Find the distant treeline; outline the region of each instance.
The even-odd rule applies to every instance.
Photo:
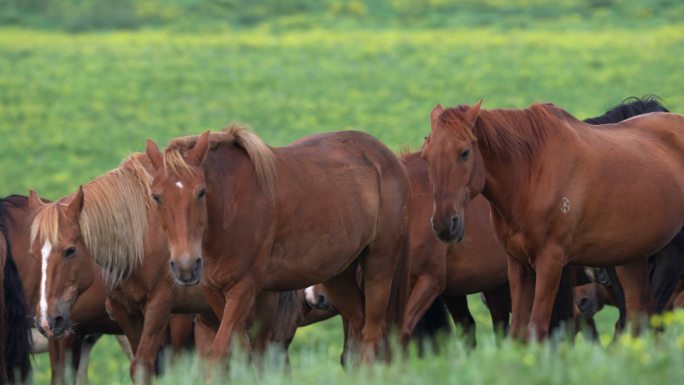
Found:
[[[152,28],[164,27],[186,31],[196,31],[218,29],[259,27],[287,29],[364,27],[373,28],[393,27],[422,28],[467,27],[526,28],[545,24],[550,27],[565,26],[590,26],[623,25],[628,28],[636,23],[642,25],[681,22],[684,18],[684,3],[680,0],[519,0],[374,0],[370,1],[352,0],[0,0],[0,24],[71,31]]]

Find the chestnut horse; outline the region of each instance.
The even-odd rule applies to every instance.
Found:
[[[182,312],[211,314],[199,290],[176,288],[166,271],[168,252],[165,238],[157,229],[156,216],[149,214],[149,175],[145,167],[147,158],[142,154],[132,156],[119,167],[79,188],[77,192],[52,203],[43,203],[33,191],[29,196],[29,203],[36,214],[31,226],[30,252],[40,263],[42,273],[40,291],[36,311],[36,323],[48,336],[60,337],[70,328],[74,302],[95,283],[105,288],[109,298],[108,309],[129,340],[134,353],[131,369],[132,379],[147,382],[154,369],[155,359],[165,334],[172,310]]]
[[[434,189],[435,205],[433,219],[434,232],[444,241],[456,241],[464,236],[464,208],[480,191],[490,201],[495,229],[508,254],[508,272],[513,305],[512,333],[516,336],[545,338],[548,334],[552,303],[559,284],[562,267],[569,263],[596,266],[619,265],[616,270],[625,292],[628,317],[638,321],[640,314],[650,313],[652,300],[648,280],[648,257],[666,246],[680,231],[684,222],[684,148],[684,117],[675,114],[655,113],[638,116],[619,123],[601,126],[591,126],[576,119],[563,110],[552,105],[535,105],[523,110],[482,110],[479,103],[472,107],[464,105],[447,109],[437,106],[431,113],[431,132],[425,143],[422,154],[428,165]]]
[[[148,140],[147,153],[156,170],[152,184],[152,194],[169,240],[172,272],[179,284],[192,285],[200,281],[216,314],[222,319],[212,349],[216,358],[227,356],[232,336],[244,330],[244,314],[254,306],[255,295],[265,290],[281,291],[303,288],[323,281],[333,304],[350,323],[356,340],[362,335],[364,362],[372,361],[377,355],[389,323],[401,324],[408,279],[408,220],[411,202],[409,182],[402,164],[389,149],[376,139],[366,134],[352,131],[315,135],[301,139],[286,147],[269,148],[258,136],[239,126],[233,125],[210,138],[209,132],[174,142],[162,154],[154,142]],[[361,265],[364,285],[362,293],[356,282],[357,265]],[[390,302],[397,307],[387,309]]]
[[[218,321],[207,304],[200,289],[176,286],[168,271],[168,247],[155,214],[150,211],[149,176],[149,162],[144,154],[133,155],[119,167],[79,188],[77,192],[51,204],[44,204],[33,191],[28,198],[36,214],[31,229],[31,251],[41,263],[41,291],[36,312],[37,323],[48,335],[61,336],[70,326],[70,316],[74,302],[93,286],[104,286],[109,294],[108,310],[129,339],[135,356],[131,364],[131,377],[146,383],[154,370],[155,360],[172,313],[198,313],[196,333],[199,351],[203,351],[202,341],[212,339]],[[284,345],[285,350],[291,337],[279,339],[273,334],[280,329],[272,329],[278,315],[278,307],[289,294],[264,293],[259,300],[256,342],[262,352],[270,340]],[[288,330],[280,334],[294,334],[297,323],[283,323]]]

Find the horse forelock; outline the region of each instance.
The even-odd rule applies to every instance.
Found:
[[[35,213],[31,224],[30,233],[30,239],[31,245],[38,241],[41,245],[47,241],[54,245],[59,244],[59,221],[58,202],[52,202],[44,205]]]
[[[209,134],[210,150],[222,144],[233,144],[244,150],[253,165],[259,187],[266,196],[273,198],[277,167],[275,155],[270,147],[264,143],[262,139],[243,124],[232,123],[221,131],[213,132]],[[183,154],[192,148],[196,143],[198,136],[194,135],[187,137],[179,138],[172,141],[163,154],[164,172],[177,176],[194,175],[198,172],[185,161]]]
[[[465,119],[465,113],[469,107],[462,105],[444,110],[438,119],[447,126],[455,127],[459,124],[469,129],[465,131],[485,147],[490,154],[506,161],[522,159],[530,159],[544,143],[546,139],[564,116],[571,117],[568,113],[550,104],[535,104],[526,109],[501,109],[481,110],[478,117],[472,127]],[[456,130],[461,134],[465,130]]]

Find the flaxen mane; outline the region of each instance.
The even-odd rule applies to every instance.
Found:
[[[252,162],[259,186],[266,195],[272,197],[274,193],[274,187],[276,172],[276,158],[270,147],[264,143],[262,139],[250,130],[246,126],[234,123],[220,131],[210,133],[209,139],[210,143],[210,150],[223,143],[235,144],[244,150]],[[193,147],[197,141],[198,135],[193,135],[172,140],[164,153],[164,166],[167,171],[179,175],[195,172],[184,160],[182,154]]]
[[[550,134],[564,124],[564,119],[571,116],[564,111],[550,104],[535,104],[526,109],[501,109],[481,110],[479,116],[471,130],[477,140],[484,145],[489,152],[503,160],[507,161],[519,159],[530,159],[536,151]],[[449,125],[464,125],[464,113],[470,108],[464,104],[453,108],[445,109],[439,117],[440,122]]]
[[[151,177],[141,162],[145,154],[133,154],[117,168],[83,186],[85,199],[83,210],[80,217],[80,225],[85,244],[96,261],[103,269],[103,282],[110,290],[119,285],[142,261],[144,253],[144,240],[147,229],[147,215],[149,204]],[[66,205],[74,198],[73,194],[57,202],[47,204],[37,213],[31,227],[31,242],[44,243],[47,239],[54,245],[59,244],[58,205]]]

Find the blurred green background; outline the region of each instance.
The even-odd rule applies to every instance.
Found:
[[[437,102],[449,106],[484,99],[484,107],[524,107],[534,102],[552,101],[580,118],[597,115],[629,96],[658,94],[672,111],[684,111],[684,2],[673,0],[628,1],[624,0],[474,0],[452,1],[439,0],[317,1],[295,0],[0,0],[0,196],[34,190],[52,200],[75,190],[77,186],[115,167],[129,152],[142,151],[147,137],[165,144],[171,137],[220,128],[232,120],[250,124],[267,142],[278,147],[310,133],[354,129],[370,132],[398,151],[404,145],[417,150],[429,129],[428,113]],[[420,372],[428,372],[436,383],[491,383],[491,378],[475,374],[498,372],[486,363],[495,361],[505,369],[502,383],[526,381],[535,383],[604,383],[661,379],[684,374],[679,358],[662,353],[679,350],[676,331],[663,348],[655,338],[642,342],[626,339],[619,348],[604,350],[593,345],[565,348],[498,346],[493,342],[488,316],[476,296],[471,298],[483,343],[470,358],[455,341],[455,357],[442,358],[434,372],[423,360],[381,373],[386,382],[407,383],[421,379]],[[269,383],[365,382],[367,378],[343,373],[337,364],[342,339],[338,320],[301,329],[292,347],[293,376],[267,377]],[[97,344],[90,372],[92,384],[128,383],[128,364],[110,338]],[[163,383],[182,383],[183,375],[196,374],[197,363],[190,363],[165,378]],[[615,312],[603,313],[600,322],[603,343],[610,340]],[[36,383],[48,383],[47,358],[37,357]],[[593,375],[599,368],[579,365],[583,359],[615,366],[615,372]],[[532,360],[548,362],[535,376],[525,369]],[[557,368],[550,357],[558,356],[581,367]],[[629,364],[633,352],[644,376],[637,378]],[[665,359],[644,362],[643,352]],[[248,383],[257,381],[253,374],[239,377]]]

